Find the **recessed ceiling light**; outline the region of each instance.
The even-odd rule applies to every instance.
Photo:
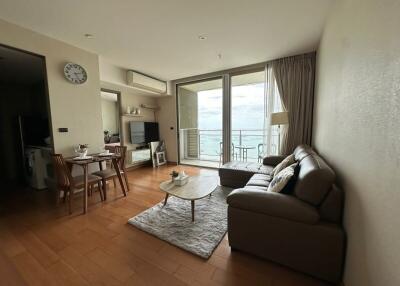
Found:
[[[198,38],[200,40],[205,40],[208,38],[204,35],[199,35]]]
[[[86,33],[88,34],[84,34],[85,38],[90,39],[94,38],[94,35],[90,34]]]

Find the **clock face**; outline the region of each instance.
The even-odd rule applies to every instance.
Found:
[[[66,78],[67,79],[71,82],[75,84],[81,84],[87,81],[87,74],[84,68],[81,66],[77,64],[71,63],[67,63],[64,68],[64,74]]]

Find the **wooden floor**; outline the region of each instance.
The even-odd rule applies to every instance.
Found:
[[[123,197],[120,190],[111,187],[107,202],[101,203],[97,191],[89,200],[89,210],[87,215],[81,215],[82,197],[77,197],[74,203],[74,213],[69,216],[65,204],[56,207],[50,192],[40,192],[29,190],[16,192],[3,196],[0,205],[0,285],[165,285],[297,285],[327,285],[322,282],[280,266],[239,252],[231,252],[226,236],[209,260],[204,260],[145,233],[126,223],[128,219],[159,202],[165,197],[158,187],[159,183],[169,177],[169,173],[174,169],[183,169],[191,175],[216,171],[184,166],[166,166],[158,169],[146,167],[128,172],[131,190],[127,197]]]

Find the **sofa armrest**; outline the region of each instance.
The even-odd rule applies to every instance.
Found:
[[[264,157],[263,162],[264,165],[267,165],[275,167],[277,165],[284,159],[285,159],[286,156],[279,155],[273,156],[272,155],[270,156]]]
[[[319,213],[314,207],[292,196],[288,195],[260,190],[241,188],[242,189],[237,189],[228,195],[227,200],[228,206],[252,212],[262,213],[271,216],[309,224],[316,224],[319,220]]]

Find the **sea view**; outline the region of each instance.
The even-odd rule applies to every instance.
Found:
[[[257,161],[258,155],[258,145],[263,143],[264,116],[265,117],[264,83],[238,86],[232,87],[232,142],[234,146],[244,145],[253,148],[248,150],[248,161]],[[200,159],[207,160],[219,161],[220,151],[220,142],[222,142],[222,89],[215,89],[213,90],[202,91],[198,93],[198,124],[200,143]],[[234,147],[234,154],[239,158],[240,150]]]

